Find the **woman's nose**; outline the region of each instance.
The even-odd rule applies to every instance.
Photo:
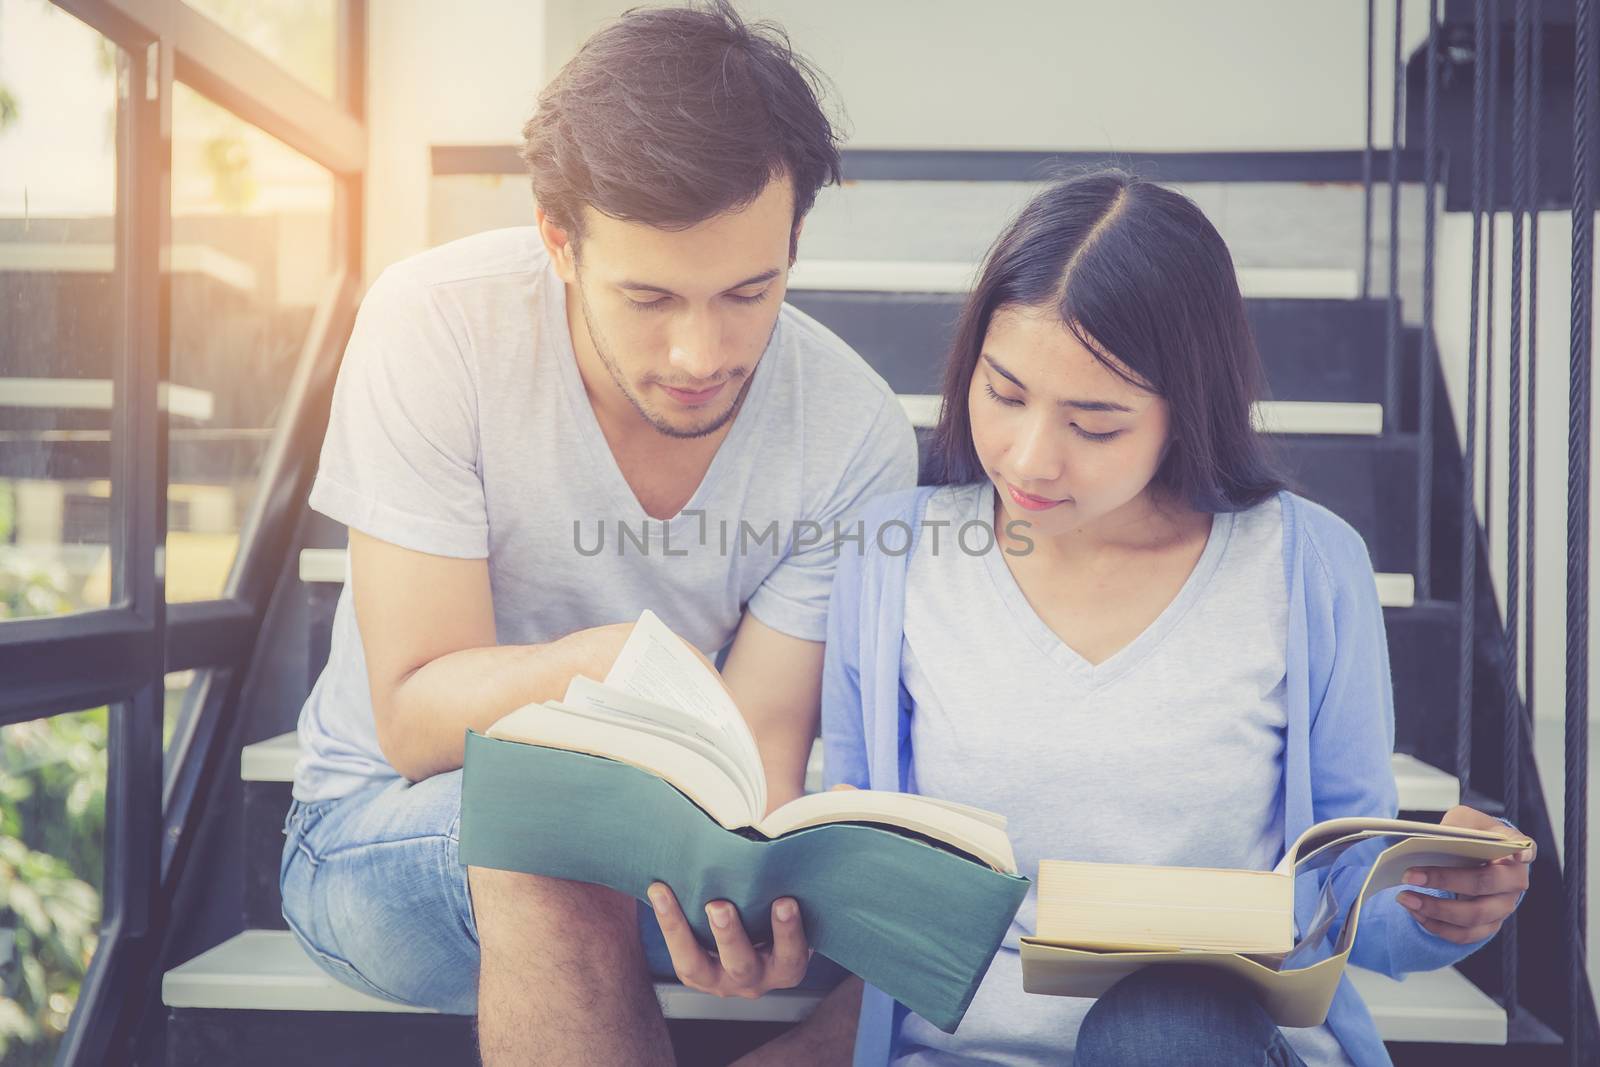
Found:
[[[1012,449],[1012,467],[1014,475],[1034,486],[1057,481],[1064,472],[1064,458],[1053,428],[1042,424],[1044,420],[1031,420],[1023,429]],[[1025,486],[1017,487],[1029,491]]]

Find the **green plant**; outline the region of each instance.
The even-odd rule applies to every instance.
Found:
[[[16,121],[19,116],[19,110],[15,96],[5,85],[0,84],[0,133]]]
[[[11,1067],[42,1067],[50,1062],[74,1006],[96,944],[102,892],[108,711],[105,707],[11,725],[0,730],[0,929],[11,935],[11,962],[0,970],[0,1061]],[[10,523],[10,493],[0,485],[0,618],[52,613],[70,609],[60,569],[28,563],[6,549]]]

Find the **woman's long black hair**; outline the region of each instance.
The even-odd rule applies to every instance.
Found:
[[[1153,482],[1171,498],[1204,512],[1238,511],[1258,503],[1282,487],[1263,438],[1252,426],[1252,404],[1264,394],[1264,374],[1248,323],[1231,256],[1219,234],[1195,204],[1183,195],[1121,171],[1105,170],[1061,180],[1035,197],[997,240],[964,307],[944,375],[942,414],[934,436],[931,470],[935,483],[960,484],[987,479],[972,442],[969,408],[970,385],[993,314],[1004,308],[1049,308],[1108,369],[1165,399],[1170,411],[1170,446]]]

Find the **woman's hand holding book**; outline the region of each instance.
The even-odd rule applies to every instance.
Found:
[[[1398,898],[1424,928],[1440,937],[1458,944],[1471,944],[1494,935],[1519,904],[1521,895],[1529,887],[1530,850],[1473,867],[1418,867],[1406,872],[1405,884],[1454,892],[1455,900],[1413,892],[1402,892]],[[1505,823],[1474,808],[1458,805],[1445,814],[1440,825],[1505,832]]]

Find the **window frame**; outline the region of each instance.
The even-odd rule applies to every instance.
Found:
[[[88,969],[57,1063],[90,1064],[119,1059],[111,1051],[136,1028],[171,935],[171,904],[199,830],[199,803],[218,774],[233,766],[225,750],[237,715],[240,690],[306,499],[342,350],[354,321],[362,273],[362,189],[367,161],[365,112],[366,0],[340,0],[336,8],[336,93],[331,101],[308,87],[266,56],[181,0],[50,0],[119,47],[117,77],[115,269],[122,300],[112,367],[110,552],[114,563],[110,607],[49,617],[0,620],[0,726],[109,704],[105,880],[99,945]],[[171,242],[171,98],[177,80],[330,171],[334,180],[333,271],[311,320],[269,445],[222,598],[167,606],[164,581],[167,498],[167,420],[157,390],[169,378],[169,288],[162,270]],[[164,679],[168,670],[199,669],[167,754],[162,750]]]

